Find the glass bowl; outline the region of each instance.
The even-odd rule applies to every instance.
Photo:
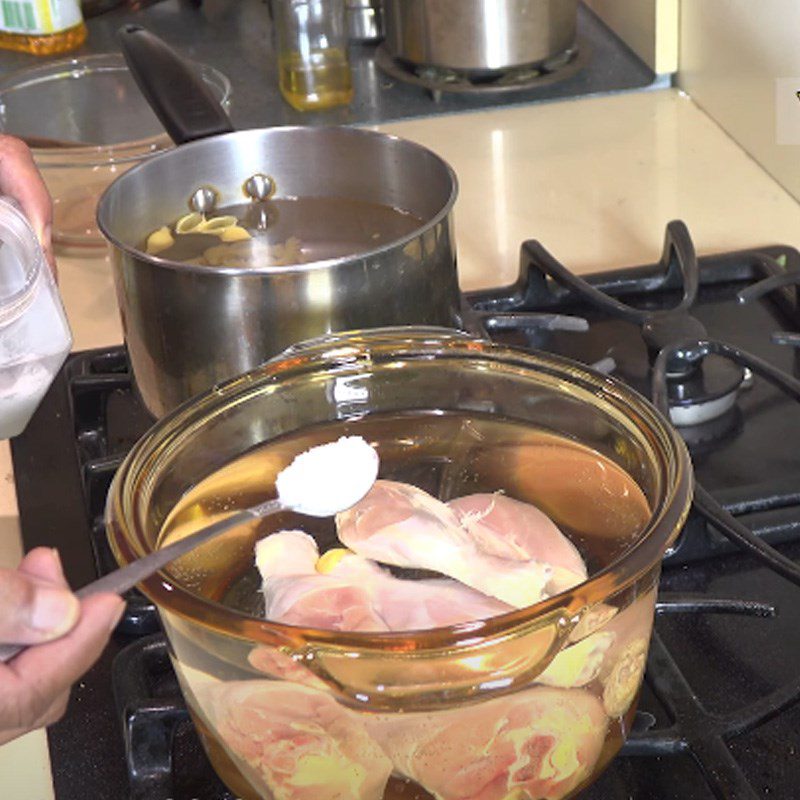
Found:
[[[263,366],[193,399],[159,422],[132,450],[114,478],[107,503],[107,532],[116,557],[122,565],[181,535],[272,495],[275,475],[301,450],[345,433],[363,435],[381,453],[381,477],[407,481],[447,499],[477,491],[497,492],[538,505],[571,537],[588,564],[590,579],[540,602],[488,619],[428,630],[380,633],[337,632],[265,621],[258,611],[258,577],[253,568],[254,541],[275,530],[302,526],[324,550],[336,544],[333,522],[284,514],[242,526],[186,556],[141,586],[158,606],[182,690],[213,765],[237,797],[390,800],[397,798],[568,798],[592,781],[619,749],[631,724],[645,666],[662,555],[679,532],[690,505],[691,467],[683,441],[646,400],[616,381],[562,358],[498,346],[454,332],[411,327],[342,334],[296,347]]]
[[[95,219],[97,200],[104,190],[119,174],[148,157],[171,148],[173,144],[141,93],[120,54],[99,54],[49,62],[45,65],[15,72],[0,79],[0,131],[19,137],[28,143],[54,201],[53,241],[64,245],[105,246],[105,241],[97,229]],[[230,105],[231,87],[227,77],[208,65],[196,64],[196,69],[225,109]]]

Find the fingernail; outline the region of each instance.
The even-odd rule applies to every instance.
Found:
[[[126,602],[122,598],[118,598],[119,605],[112,618],[109,628],[109,632],[113,634],[113,633],[120,621],[126,608]]]
[[[55,564],[59,571],[61,577],[65,577],[63,569],[63,565],[61,560],[59,551],[55,548],[52,548],[51,551]]]
[[[62,589],[43,587],[38,587],[35,593],[31,617],[31,626],[39,631],[47,633],[54,637],[62,635],[72,628],[79,615],[79,602],[73,594]]]
[[[49,249],[52,241],[52,224],[48,222],[43,228],[40,237],[40,241],[44,249]]]

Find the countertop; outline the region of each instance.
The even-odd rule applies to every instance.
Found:
[[[580,61],[586,65],[568,77],[523,91],[495,91],[464,94],[445,92],[437,103],[425,89],[392,79],[375,67],[376,44],[353,44],[349,51],[354,87],[354,100],[349,106],[313,113],[296,111],[283,102],[278,91],[277,66],[268,4],[263,0],[204,0],[200,8],[190,0],[129,0],[120,7],[87,20],[89,35],[84,45],[64,58],[119,51],[114,35],[122,25],[133,22],[144,25],[189,59],[214,66],[229,78],[232,88],[231,119],[238,128],[299,124],[364,124],[549,100],[563,97],[584,96],[643,87],[653,84],[654,73],[584,6],[579,9],[577,35]],[[28,54],[0,50],[0,79],[8,73],[41,64],[44,60]]]
[[[520,242],[527,238],[537,238],[567,265],[581,273],[656,261],[660,253],[664,226],[673,217],[686,220],[700,254],[779,242],[800,248],[800,206],[687,97],[673,88],[575,100],[501,108],[386,124],[380,129],[418,141],[436,151],[453,166],[461,184],[455,215],[460,278],[464,290],[501,285],[515,279]],[[61,291],[75,337],[75,350],[120,343],[122,339],[109,265],[103,254],[59,253]],[[0,785],[4,796],[22,800],[48,800],[53,797],[47,777],[43,735],[38,733],[0,751]],[[18,556],[17,515],[10,459],[5,443],[0,451],[0,561],[12,564]]]
[[[454,212],[460,283],[465,291],[511,283],[517,276],[519,247],[525,239],[538,239],[575,272],[582,273],[652,262],[659,258],[666,222],[678,218],[685,220],[700,254],[780,242],[800,247],[800,206],[680,90],[666,89],[388,123],[374,128],[424,144],[449,162],[458,177],[459,195]],[[105,253],[60,251],[59,260],[60,285],[78,350],[121,342],[121,335],[110,267]]]

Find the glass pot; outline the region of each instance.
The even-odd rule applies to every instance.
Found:
[[[114,179],[133,166],[153,156],[171,149],[174,145],[139,90],[121,53],[104,53],[63,59],[5,74],[0,78],[0,131],[20,137],[28,143],[54,202],[53,238],[57,243],[69,246],[105,246],[105,240],[97,229],[95,219],[98,199]],[[231,106],[231,86],[227,77],[209,65],[197,63],[194,68],[226,111]]]
[[[690,504],[691,466],[682,440],[649,403],[626,386],[565,359],[498,346],[455,332],[412,327],[348,333],[296,346],[270,363],[199,396],[160,421],[133,449],[115,476],[107,504],[107,528],[114,553],[122,565],[156,548],[163,530],[179,535],[271,495],[276,474],[303,448],[344,433],[364,435],[381,453],[381,475],[414,483],[450,499],[474,491],[497,491],[538,505],[575,541],[589,568],[590,579],[548,599],[489,619],[422,631],[379,633],[343,633],[269,622],[235,595],[259,596],[252,565],[255,540],[281,527],[297,527],[309,518],[263,520],[237,529],[181,559],[141,585],[159,609],[180,683],[213,765],[238,798],[330,798],[557,799],[571,797],[596,777],[623,743],[633,715],[644,670],[662,556],[683,525]],[[335,542],[330,520],[304,526],[325,550]]]

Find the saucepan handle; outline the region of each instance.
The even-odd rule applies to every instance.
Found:
[[[174,142],[179,144],[220,134],[232,132],[234,128],[226,112],[196,70],[161,39],[138,24],[128,24],[119,29],[117,36],[123,56],[142,93]]]

